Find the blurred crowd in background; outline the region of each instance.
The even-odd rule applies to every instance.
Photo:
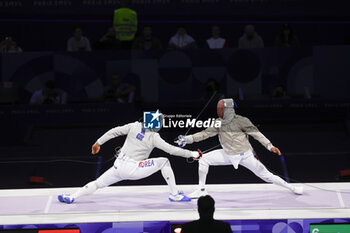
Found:
[[[169,35],[169,41],[163,41],[156,35],[162,32],[154,32],[152,25],[151,24],[140,25],[135,37],[127,42],[118,39],[116,31],[114,27],[108,28],[105,34],[97,41],[91,41],[88,35],[94,33],[86,30],[79,26],[72,28],[72,35],[66,42],[62,41],[62,44],[66,43],[66,51],[73,52],[78,52],[100,50],[150,50],[169,49],[182,50],[202,48],[216,49],[233,48],[240,48],[244,49],[253,48],[265,48],[264,32],[259,32],[259,26],[248,24],[242,28],[242,36],[239,38],[225,38],[221,30],[220,25],[214,25],[208,28],[208,32],[203,32],[203,34],[210,34],[212,36],[203,41],[196,39],[196,36],[188,30],[185,24],[179,24],[173,35]],[[303,42],[298,39],[297,33],[292,25],[288,24],[280,24],[280,31],[276,31],[275,41],[268,41],[269,47],[281,47],[285,48],[303,46]],[[16,35],[5,35],[1,36],[0,49],[0,53],[17,53],[25,51],[31,51],[23,48],[16,41]],[[350,37],[346,37],[336,43],[323,43],[326,45],[339,45],[343,44],[346,45],[350,44]],[[52,52],[58,48],[51,48]],[[203,35],[198,35],[198,37],[203,37]],[[312,37],[308,43],[312,42]]]
[[[121,0],[119,9],[114,10],[113,20],[103,36],[102,34],[98,40],[90,39],[98,37],[95,30],[88,24],[83,26],[79,25],[67,27],[67,32],[71,31],[71,37],[60,43],[66,43],[66,50],[73,52],[79,51],[132,49],[141,50],[174,49],[183,50],[201,48],[219,49],[226,48],[263,48],[267,46],[271,47],[284,47],[307,46],[315,44],[350,44],[350,33],[344,32],[343,40],[339,38],[335,41],[329,42],[325,36],[323,41],[319,34],[323,32],[324,37],[327,33],[327,28],[317,23],[309,23],[306,30],[309,31],[312,36],[305,41],[299,41],[298,34],[298,28],[301,24],[297,22],[293,25],[279,21],[263,22],[265,21],[250,21],[255,23],[231,22],[228,21],[223,25],[203,21],[206,26],[198,32],[194,32],[191,29],[197,28],[201,21],[197,21],[189,27],[191,21],[184,23],[175,23],[178,21],[173,21],[169,23],[164,22],[162,26],[157,25],[158,31],[154,30],[155,25],[138,22],[138,16],[136,11],[132,10],[132,1],[128,0]],[[25,51],[30,51],[31,49],[24,48],[17,44],[16,39],[21,33],[13,34],[8,34],[4,31],[0,32],[0,52],[5,53],[13,53]],[[47,34],[43,31],[38,33],[34,32],[33,37],[37,34],[41,35],[43,44],[51,38],[59,36]],[[270,35],[272,30],[266,31],[258,27],[263,24],[273,24],[275,30],[274,35]],[[239,30],[240,35],[236,38],[231,38],[229,30]],[[173,34],[165,34],[165,28],[173,28]],[[60,50],[61,46],[52,47],[48,50],[55,51]],[[226,28],[222,31],[223,26]],[[301,31],[305,32],[305,28]],[[92,20],[91,23],[96,22]]]
[[[326,45],[339,45],[350,44],[350,40],[344,32],[344,39],[338,39],[329,43],[325,37],[324,41],[318,36],[308,37],[307,41],[300,41],[298,34],[298,24],[294,25],[276,22],[272,23],[276,29],[272,37],[270,32],[260,31],[261,24],[240,24],[240,36],[236,38],[228,37],[228,31],[221,30],[231,28],[227,25],[205,23],[206,31],[199,31],[195,33],[185,24],[169,24],[157,25],[157,32],[152,24],[139,23],[136,11],[132,10],[131,1],[121,0],[121,7],[114,11],[113,20],[105,33],[97,40],[90,38],[91,34],[97,37],[95,31],[89,28],[86,24],[71,28],[67,27],[67,34],[71,29],[71,36],[60,42],[60,46],[50,48],[45,51],[60,51],[60,48],[66,47],[65,51],[79,53],[94,51],[115,51],[117,56],[119,51],[181,51],[186,51],[202,49],[217,50],[229,48],[248,49],[259,49],[268,47],[287,48],[300,48],[319,43]],[[107,102],[130,103],[136,100],[142,101],[140,94],[135,99],[135,93],[140,93],[139,87],[129,82],[125,75],[115,71],[110,77],[105,77],[109,80],[104,89],[104,93],[92,101]],[[32,104],[64,104],[70,102],[70,94],[57,87],[53,79],[45,82],[43,87],[34,91],[26,102]],[[9,34],[0,31],[0,53],[13,53],[32,52],[32,50],[18,43],[16,33]],[[1,99],[6,99],[2,103],[17,103],[17,101],[6,101],[22,90],[17,87],[16,82],[8,80],[1,83],[0,91]],[[214,92],[219,96],[223,96],[220,92],[220,83],[214,77],[207,80],[201,94],[201,99],[209,99]],[[287,98],[287,93],[285,85],[277,84],[270,96],[278,98]],[[48,38],[42,37],[42,46],[51,38],[58,36],[49,33],[39,32]],[[176,29],[172,35],[158,29],[170,27]],[[309,24],[311,35],[317,26]],[[192,30],[197,24],[191,24]],[[237,30],[238,25],[234,25]]]

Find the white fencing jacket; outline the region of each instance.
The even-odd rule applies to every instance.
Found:
[[[113,128],[105,133],[104,135],[97,140],[97,144],[101,145],[113,138],[123,135],[127,135],[126,139],[120,151],[128,158],[138,161],[144,160],[148,158],[151,152],[155,147],[160,149],[172,155],[175,155],[187,158],[192,157],[191,151],[173,146],[164,141],[160,136],[159,133],[153,132],[143,129],[141,122],[134,122],[125,125]]]

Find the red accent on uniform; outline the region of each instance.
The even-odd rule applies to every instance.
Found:
[[[224,100],[220,100],[217,104],[217,113],[219,118],[223,119],[224,115],[224,110],[225,106],[224,104]]]
[[[199,157],[200,159],[203,155],[200,149],[197,149],[197,152],[199,153]]]

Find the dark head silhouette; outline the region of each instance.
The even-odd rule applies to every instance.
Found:
[[[200,219],[213,219],[213,217],[215,209],[215,202],[213,198],[211,196],[207,195],[205,196],[203,196],[198,199],[198,210],[200,217]]]
[[[120,3],[121,7],[125,8],[129,8],[131,5],[131,0],[121,0]]]

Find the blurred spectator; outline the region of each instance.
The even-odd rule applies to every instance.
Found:
[[[131,1],[129,0],[121,0],[121,8],[114,10],[113,26],[115,30],[116,34],[116,39],[121,42],[120,43],[121,49],[131,49],[135,35],[137,31],[137,27],[138,23],[137,18],[137,14],[134,10],[130,9]]]
[[[216,93],[213,101],[222,99],[224,96],[223,94],[219,92],[220,85],[219,84],[215,79],[211,78],[209,78],[206,83],[205,85],[205,89],[204,93],[202,97],[202,99],[207,100],[209,100],[216,91]]]
[[[123,103],[132,102],[133,100],[134,93],[136,89],[135,86],[125,83],[122,82],[121,77],[119,73],[114,73],[111,78],[112,83],[111,85],[106,87],[105,90],[104,96],[104,100],[108,102],[116,102]]]
[[[113,27],[111,27],[107,30],[109,31],[104,35],[103,36],[99,41],[95,43],[94,47],[95,49],[104,50],[111,50],[118,49],[118,40],[116,39],[115,32]]]
[[[189,35],[188,35],[186,30],[184,26],[179,26],[177,30],[177,33],[172,37],[171,38],[168,45],[169,49],[190,49],[197,48],[197,45],[194,39]]]
[[[47,81],[44,88],[36,91],[33,94],[30,100],[30,104],[66,104],[67,100],[67,93],[59,90],[55,88],[55,84],[53,80],[48,80],[50,81]]]
[[[89,39],[87,37],[83,36],[83,32],[81,28],[80,27],[76,27],[73,32],[73,37],[70,38],[67,43],[67,51],[91,51],[91,48]]]
[[[19,90],[18,86],[14,83],[12,82],[7,81],[3,82],[0,82],[0,104],[11,104],[18,103],[19,99]]]
[[[146,50],[158,49],[162,49],[162,45],[160,40],[152,35],[152,28],[150,25],[146,25],[143,29],[143,35],[136,38],[133,45],[133,49]]]
[[[242,37],[239,39],[239,43],[238,47],[241,48],[262,48],[264,47],[264,43],[261,37],[255,32],[255,28],[253,25],[249,24],[250,25],[246,25],[244,29],[244,33]]]
[[[215,209],[215,202],[214,200],[211,196],[207,195],[208,196],[203,196],[199,198],[197,203],[200,219],[192,222],[187,223],[182,225],[182,229],[181,233],[232,233],[231,227],[228,223],[217,220],[216,221],[213,217]]]
[[[283,85],[279,85],[278,87],[277,85],[273,91],[272,96],[275,98],[287,98],[287,95],[285,87]]]
[[[212,27],[212,37],[207,40],[207,46],[211,49],[216,49],[227,48],[228,46],[226,39],[220,37],[221,32],[220,28],[216,25]]]
[[[0,52],[3,53],[16,53],[23,52],[22,50],[13,39],[11,36],[6,36],[0,43]]]
[[[299,46],[299,42],[295,35],[294,35],[292,27],[288,24],[283,24],[281,30],[280,34],[277,37],[275,43],[276,46],[280,47],[284,47]]]

